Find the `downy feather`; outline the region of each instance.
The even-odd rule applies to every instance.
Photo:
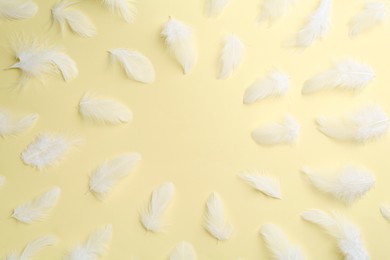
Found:
[[[164,24],[161,34],[165,38],[165,43],[170,51],[175,55],[175,57],[183,69],[184,74],[188,74],[195,64],[197,55],[196,52],[195,45],[191,28],[181,22],[171,18]]]
[[[380,212],[383,217],[388,221],[390,222],[390,206],[386,205],[381,205],[380,208]]]
[[[68,255],[63,259],[68,260],[96,260],[105,253],[108,249],[108,245],[112,236],[112,226],[109,224],[102,227],[104,228],[99,229],[90,235],[83,245],[78,245],[69,251]]]
[[[0,188],[4,185],[6,180],[5,176],[1,176],[0,174]]]
[[[14,252],[10,254],[8,254],[5,258],[5,260],[29,260],[31,259],[45,247],[55,244],[56,240],[56,238],[50,235],[47,235],[31,241],[25,246],[25,247],[20,254]]]
[[[162,216],[165,210],[170,202],[174,192],[174,186],[172,182],[167,182],[162,184],[153,191],[151,199],[147,209],[143,211],[141,211],[140,215],[140,219],[142,224],[147,231],[157,232],[161,231],[163,225],[162,220]]]
[[[48,214],[50,210],[56,205],[61,193],[61,189],[55,186],[46,192],[38,196],[31,201],[29,201],[18,206],[13,210],[12,217],[17,220],[24,223],[29,224],[35,221],[40,221],[44,219]]]
[[[135,18],[137,13],[136,2],[135,0],[101,0],[103,4],[107,7],[111,9],[112,12],[116,13],[122,17],[127,23],[131,23],[133,22]]]
[[[2,111],[0,111],[0,136],[5,137],[5,136],[16,135],[25,131],[31,127],[37,120],[39,116],[36,114],[30,114],[21,118],[17,120],[11,120],[9,116],[6,112]]]
[[[37,13],[38,9],[38,7],[35,2],[34,2],[30,0],[0,0],[0,18],[14,20],[18,20],[27,19],[33,17]]]
[[[298,0],[263,0],[257,20],[259,25],[267,21],[270,25],[271,24],[280,19],[284,16],[287,12],[297,1]]]
[[[89,18],[83,13],[77,10],[68,10],[69,7],[76,4],[76,2],[68,2],[61,0],[52,7],[51,12],[52,22],[58,24],[62,33],[63,32],[67,23],[72,31],[80,36],[85,37],[92,37],[96,35],[97,31],[95,27]]]
[[[170,255],[169,260],[196,260],[196,254],[194,249],[192,245],[188,243],[183,241],[177,245]]]
[[[268,125],[262,126],[252,131],[252,137],[255,142],[262,145],[288,144],[292,144],[295,143],[299,135],[300,127],[294,118],[290,116],[286,116],[281,123],[273,123]]]
[[[372,69],[368,66],[364,64],[355,61],[351,59],[346,59],[334,65],[334,67],[313,77],[305,82],[301,92],[304,94],[308,94],[320,91],[324,89],[332,89],[334,88],[353,91],[363,89],[374,77],[374,73]]]
[[[368,171],[354,167],[348,166],[343,169],[339,172],[333,176],[327,177],[314,173],[309,169],[305,167],[302,168],[302,172],[306,175],[312,184],[319,190],[325,193],[327,193],[340,200],[346,204],[349,205],[359,199],[365,194],[373,187],[375,183],[375,179],[373,175]]]
[[[283,73],[279,71],[273,71],[267,74],[266,77],[258,79],[254,82],[246,89],[243,100],[243,104],[250,104],[263,99],[267,97],[278,96],[283,96],[287,92],[289,83],[288,77]]]
[[[230,35],[225,38],[224,47],[223,47],[220,59],[221,65],[221,70],[219,76],[220,79],[224,79],[230,76],[233,72],[235,70],[238,68],[243,59],[244,54],[245,50],[245,46],[244,43],[236,36],[234,35]]]
[[[305,259],[300,249],[294,245],[289,242],[285,234],[274,224],[269,223],[261,226],[260,233],[263,237],[268,249],[272,252],[273,259],[278,260],[301,260]]]
[[[124,69],[128,77],[140,82],[145,83],[150,83],[154,82],[155,78],[155,71],[153,65],[149,59],[139,52],[125,49],[121,48],[116,48],[118,49],[113,49],[109,51],[111,59],[117,61]]]
[[[206,204],[206,214],[204,227],[210,234],[220,241],[227,240],[230,236],[232,232],[232,228],[231,224],[227,222],[224,212],[223,208],[222,203],[219,198],[214,191],[209,197]]]
[[[94,171],[90,177],[89,184],[89,190],[100,199],[103,199],[116,183],[123,178],[127,176],[137,163],[137,162],[141,160],[141,155],[137,153],[130,153],[123,155],[119,156],[110,161],[106,162],[101,165]]]
[[[281,193],[279,181],[271,177],[264,173],[256,172],[244,172],[239,174],[239,177],[251,186],[257,190],[272,198],[281,199]]]
[[[322,117],[318,118],[317,121],[318,127],[321,132],[329,137],[342,141],[346,141],[365,142],[374,140],[385,134],[389,127],[389,118],[379,106],[375,105],[372,105],[363,107],[346,117],[329,119]]]
[[[109,99],[105,99],[91,95],[92,94],[85,94],[80,101],[79,106],[79,111],[83,118],[90,119],[98,122],[112,124],[116,124],[127,123],[131,122],[133,116],[131,111],[124,105],[116,101]]]
[[[359,230],[352,224],[342,217],[337,215],[331,216],[324,212],[316,209],[306,211],[301,215],[304,220],[311,222],[318,225],[322,228],[326,230],[330,235],[337,239],[338,246],[343,255],[345,260],[368,260],[369,258],[368,254],[363,244]]]
[[[206,15],[210,17],[214,17],[219,16],[222,12],[223,10],[230,1],[231,0],[206,0]]]

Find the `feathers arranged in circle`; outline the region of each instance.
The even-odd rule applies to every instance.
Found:
[[[1,176],[0,174],[0,189],[4,184],[6,179],[5,176]]]
[[[206,215],[204,227],[210,234],[220,241],[227,240],[230,236],[232,232],[232,228],[231,224],[227,222],[223,208],[222,203],[219,198],[214,191],[209,197],[206,204]]]
[[[368,66],[364,64],[355,61],[351,59],[346,59],[339,62],[332,68],[328,70],[317,75],[304,83],[302,90],[302,94],[308,94],[320,91],[324,89],[330,89],[334,88],[353,91],[363,89],[374,77],[374,73],[372,69]]]
[[[386,133],[389,127],[389,118],[379,106],[375,105],[369,105],[361,108],[348,116],[341,118],[328,119],[323,117],[317,118],[317,123],[321,132],[326,135],[337,140],[344,141],[367,142],[378,138]]]
[[[91,21],[86,15],[81,12],[77,10],[69,10],[68,8],[77,3],[75,2],[68,2],[61,0],[52,7],[51,12],[52,22],[56,23],[59,25],[61,32],[63,32],[67,23],[73,32],[83,37],[92,37],[96,35],[97,31],[95,27]]]
[[[380,208],[381,215],[388,221],[390,222],[390,207],[387,205],[381,205]]]
[[[221,70],[219,76],[220,79],[224,79],[230,76],[234,70],[238,68],[243,59],[244,54],[245,50],[245,46],[243,43],[237,36],[233,35],[228,35],[225,39],[224,45],[222,51],[220,59],[221,61]]]
[[[250,104],[263,99],[267,97],[278,96],[283,96],[287,92],[289,83],[288,76],[283,73],[279,71],[271,71],[266,77],[258,79],[254,82],[246,89],[243,100],[243,104]]]
[[[375,183],[375,179],[373,175],[369,172],[363,169],[355,168],[357,167],[348,166],[343,169],[338,173],[335,176],[327,177],[314,173],[306,167],[302,168],[302,172],[308,177],[310,181],[317,189],[321,191],[329,194],[338,199],[342,201],[348,205],[358,200],[365,194],[373,187]]]
[[[280,19],[284,16],[287,12],[297,1],[298,0],[264,0],[261,6],[260,12],[257,19],[258,23],[259,24],[260,24],[267,21],[270,25],[271,24]]]
[[[379,25],[383,23],[388,14],[387,8],[384,2],[378,1],[371,1],[366,3],[362,10],[361,10],[353,17],[349,23],[349,27],[350,31],[349,34],[352,38],[363,32],[368,31]]]
[[[223,10],[230,1],[231,0],[206,0],[206,15],[210,17],[214,17],[219,16],[222,12]]]
[[[196,260],[196,254],[194,249],[192,245],[188,243],[183,241],[177,245],[170,255],[169,260]]]
[[[119,156],[110,161],[106,162],[101,165],[94,171],[90,177],[89,184],[89,190],[100,199],[104,198],[113,186],[121,179],[127,176],[137,163],[137,162],[141,160],[141,155],[137,153],[130,153],[123,155]]]
[[[30,114],[19,119],[15,121],[11,120],[6,112],[2,111],[0,111],[0,136],[4,137],[7,136],[12,135],[16,135],[25,131],[33,125],[37,120],[39,116],[36,114]]]
[[[363,244],[359,230],[352,224],[348,221],[342,217],[338,216],[332,216],[320,210],[315,209],[305,211],[301,216],[305,220],[311,222],[318,225],[322,228],[326,230],[330,235],[337,239],[339,249],[347,260],[368,260],[369,258],[368,254]]]
[[[12,217],[17,220],[24,223],[29,224],[35,221],[39,221],[44,219],[47,215],[50,209],[51,209],[56,205],[59,198],[61,192],[60,188],[55,186],[50,189],[37,197],[31,201],[22,204],[13,209]]]
[[[14,20],[18,20],[27,19],[32,17],[36,14],[38,10],[38,5],[37,7],[36,3],[31,0],[0,0],[0,18]]]
[[[167,182],[162,184],[153,191],[151,199],[149,205],[147,209],[141,212],[140,217],[141,222],[144,227],[147,231],[158,232],[162,229],[162,216],[165,210],[170,202],[174,192],[174,186],[172,182]]]
[[[240,174],[239,173],[239,177],[246,182],[251,186],[257,190],[272,198],[281,199],[281,193],[279,181],[267,175],[267,174],[255,172],[256,173],[244,172]]]
[[[262,126],[254,130],[251,135],[254,141],[259,144],[264,145],[271,145],[287,143],[285,144],[291,144],[295,143],[299,135],[300,127],[294,118],[290,116],[286,116],[281,123],[273,123],[268,125]]]
[[[133,22],[135,18],[137,13],[136,2],[135,0],[101,0],[103,4],[107,7],[111,9],[112,12],[116,13],[122,17],[127,23],[131,23]]]
[[[121,48],[116,48],[118,49],[113,49],[109,51],[112,60],[118,61],[124,69],[128,77],[140,82],[145,83],[150,83],[154,82],[155,78],[155,71],[153,65],[147,57],[137,51],[133,51]]]
[[[302,253],[300,249],[294,245],[290,243],[285,235],[276,225],[269,223],[262,225],[260,229],[260,233],[263,237],[268,248],[271,252],[273,256],[273,259],[278,260],[304,260],[305,258]]]
[[[133,116],[131,111],[124,105],[116,101],[109,99],[105,99],[94,96],[90,94],[85,94],[80,101],[79,106],[79,111],[82,117],[104,123],[112,124],[117,125],[115,124],[127,123],[131,122]]]
[[[102,227],[104,228],[99,229],[90,235],[83,245],[78,245],[72,249],[70,251],[64,259],[69,260],[96,260],[106,252],[108,248],[108,245],[112,236],[112,226],[109,224]]]
[[[191,28],[181,22],[171,18],[164,24],[161,34],[165,38],[165,43],[168,47],[171,52],[175,55],[175,57],[183,69],[184,74],[188,74],[195,64],[197,55],[196,52],[195,45]]]
[[[16,252],[9,254],[5,257],[5,260],[29,260],[31,259],[44,248],[51,245],[55,244],[56,240],[56,238],[50,235],[46,235],[46,236],[41,237],[31,241],[26,245],[20,254],[16,253]]]

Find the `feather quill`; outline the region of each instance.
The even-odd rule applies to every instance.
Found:
[[[196,254],[194,249],[192,245],[188,243],[183,241],[177,245],[170,255],[169,260],[196,260]]]
[[[136,51],[133,51],[121,48],[116,48],[118,49],[113,49],[109,51],[112,60],[118,61],[124,69],[128,77],[140,82],[145,83],[150,83],[154,82],[155,78],[155,71],[153,65],[149,59],[142,54]]]
[[[39,116],[36,114],[30,114],[19,119],[14,121],[10,119],[8,114],[4,111],[0,111],[0,136],[4,137],[7,136],[12,135],[16,135],[25,131],[31,127],[37,120]]]
[[[321,132],[329,137],[333,138],[340,141],[347,141],[364,142],[371,141],[378,138],[386,133],[389,127],[389,119],[383,110],[378,105],[371,105],[369,106],[363,107],[348,116],[341,118],[328,119],[323,117],[317,118],[317,123]]]
[[[183,69],[184,74],[188,74],[195,64],[197,55],[196,53],[193,35],[191,28],[181,22],[171,18],[164,24],[161,34],[165,38],[165,43],[170,51],[175,55],[175,57]]]
[[[230,1],[231,0],[206,0],[206,15],[209,17],[215,17],[219,16]]]
[[[101,165],[94,171],[90,177],[89,184],[89,190],[100,199],[103,199],[116,183],[121,179],[127,176],[137,163],[137,162],[141,160],[141,155],[137,153],[130,153],[114,158],[113,160],[106,162]]]
[[[102,0],[102,2],[106,7],[110,8],[112,12],[116,13],[122,17],[127,23],[133,23],[137,13],[136,2],[135,0]]]
[[[210,234],[220,241],[228,240],[232,232],[232,228],[231,224],[227,222],[223,208],[222,203],[219,198],[214,191],[209,197],[206,204],[206,215],[204,227]]]
[[[380,212],[383,217],[388,221],[390,222],[390,207],[387,205],[381,205],[380,208]]]
[[[280,19],[284,16],[287,12],[297,1],[298,0],[263,0],[263,2],[261,6],[257,21],[258,21],[258,24],[263,24],[261,23],[267,22],[271,24]]]
[[[368,254],[363,244],[359,230],[352,224],[341,216],[332,216],[320,210],[313,209],[305,211],[301,216],[305,220],[311,222],[318,225],[322,228],[326,230],[330,235],[337,239],[338,246],[343,255],[345,260],[368,260],[369,258]]]
[[[5,260],[29,260],[31,259],[45,247],[55,244],[56,240],[56,238],[50,235],[47,235],[34,240],[33,240],[28,243],[20,254],[14,252],[10,254],[8,254],[5,258]]]
[[[225,38],[224,47],[223,47],[220,59],[221,59],[221,70],[219,76],[220,79],[224,79],[228,77],[232,74],[234,70],[238,68],[243,59],[244,54],[245,50],[245,46],[244,44],[237,36],[233,35],[230,35]]]
[[[243,100],[243,104],[250,104],[268,97],[277,96],[283,96],[287,92],[289,83],[288,77],[283,73],[279,71],[271,71],[266,77],[258,79],[254,82],[246,89]]]
[[[72,249],[70,251],[65,258],[67,260],[96,260],[106,252],[108,248],[108,245],[112,236],[112,226],[109,224],[91,234],[83,245],[78,245]]]
[[[18,20],[27,19],[32,17],[35,16],[38,10],[38,7],[35,2],[34,2],[30,0],[0,0],[0,18],[12,20]]]
[[[251,135],[254,141],[259,144],[264,145],[271,145],[287,143],[285,144],[291,144],[295,143],[299,135],[300,127],[294,118],[290,116],[286,116],[283,121],[284,122],[278,123],[273,123],[268,125],[262,126],[254,130]]]
[[[240,174],[239,173],[239,177],[251,186],[257,190],[272,198],[281,199],[281,193],[279,181],[267,175],[267,174],[255,172],[256,173],[244,172]]]
[[[304,260],[305,258],[302,253],[300,249],[294,245],[290,243],[284,233],[274,224],[269,223],[261,226],[260,233],[263,237],[268,248],[271,252],[273,256],[273,259],[278,260]]]
[[[29,201],[18,206],[13,210],[12,217],[17,220],[24,223],[29,224],[35,221],[41,221],[47,216],[49,211],[56,205],[61,193],[61,189],[55,186],[50,189],[37,197],[31,201]]]

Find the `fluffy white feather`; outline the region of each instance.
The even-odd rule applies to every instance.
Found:
[[[361,10],[353,17],[349,23],[349,27],[350,31],[349,33],[352,38],[363,32],[368,31],[379,25],[383,23],[386,18],[388,14],[387,8],[384,2],[378,1],[371,1],[366,3],[362,10]]]
[[[233,72],[235,70],[239,67],[240,63],[242,62],[245,51],[245,46],[244,44],[237,36],[233,35],[228,35],[225,39],[224,45],[222,51],[220,59],[221,61],[221,70],[219,76],[220,79],[224,79],[230,76]]]
[[[369,258],[368,254],[363,244],[359,230],[352,224],[342,217],[335,215],[336,216],[331,216],[324,212],[316,209],[306,211],[301,215],[304,220],[311,222],[318,225],[324,229],[332,236],[337,239],[338,246],[343,255],[345,260],[368,260]]]
[[[56,241],[56,238],[50,235],[47,235],[31,241],[25,246],[25,247],[20,254],[14,252],[10,254],[8,254],[5,258],[5,260],[29,260],[31,259],[45,247],[53,245]]]
[[[279,181],[271,177],[264,173],[254,172],[255,173],[248,172],[244,172],[239,174],[239,177],[246,182],[252,187],[268,196],[273,197],[271,198],[281,199],[281,193]]]
[[[46,192],[38,196],[31,201],[26,202],[18,206],[13,210],[12,217],[19,221],[24,223],[29,224],[35,221],[41,221],[47,216],[49,211],[56,205],[58,200],[61,193],[61,189],[55,186]]]
[[[124,69],[128,77],[140,82],[145,83],[150,83],[154,82],[155,78],[155,71],[153,65],[149,59],[142,54],[136,51],[133,51],[121,48],[116,48],[118,49],[113,49],[109,51],[112,60],[118,61]]]
[[[347,116],[340,118],[326,119],[328,118],[321,117],[316,120],[320,131],[329,137],[342,141],[347,141],[364,142],[373,140],[378,138],[386,133],[389,127],[389,118],[379,106],[375,105],[370,105],[359,109],[355,112]]]
[[[106,162],[101,165],[94,171],[90,177],[89,184],[89,190],[99,198],[104,198],[107,194],[118,181],[123,178],[127,176],[134,167],[141,159],[141,155],[137,153],[130,153],[114,158],[113,160]]]
[[[278,96],[284,96],[288,89],[289,81],[288,76],[283,73],[276,70],[269,73],[263,78],[259,78],[248,87],[245,92],[243,100],[243,104],[250,104],[263,99],[267,97]]]
[[[273,123],[268,125],[262,126],[252,131],[252,137],[255,142],[259,144],[266,145],[271,145],[287,143],[285,144],[291,144],[295,143],[299,135],[300,127],[294,118],[287,115],[281,123]]]
[[[193,35],[191,28],[181,22],[171,18],[164,24],[161,34],[164,38],[165,42],[169,49],[175,56],[175,57],[183,69],[184,74],[188,74],[195,64],[197,56],[195,46]]]
[[[1,176],[0,174],[0,188],[3,186],[6,180],[5,176]]]
[[[95,27],[89,18],[83,13],[77,10],[67,9],[77,2],[68,2],[61,0],[52,7],[51,12],[52,22],[56,23],[59,25],[61,32],[63,32],[67,23],[73,32],[83,37],[92,37],[96,35],[97,31]]]
[[[87,119],[91,119],[99,122],[111,124],[116,124],[127,123],[131,122],[133,116],[131,111],[124,105],[116,101],[109,99],[105,99],[91,95],[92,94],[85,94],[80,101],[79,106],[79,111],[82,116]]]
[[[174,186],[172,182],[167,182],[162,184],[153,191],[151,199],[149,205],[147,209],[141,212],[140,217],[141,222],[144,227],[147,231],[158,232],[162,229],[163,224],[162,223],[162,216],[165,210],[170,202],[174,192]]]
[[[302,172],[307,176],[310,181],[317,189],[321,191],[329,194],[338,199],[342,201],[348,205],[358,200],[365,194],[374,186],[375,182],[375,177],[369,171],[350,166],[348,166],[332,176],[322,176],[319,174],[313,172],[309,169],[305,167],[302,168]]]
[[[231,0],[206,0],[206,15],[210,17],[214,17],[219,16],[230,1]]]
[[[231,224],[227,222],[223,208],[222,203],[219,198],[214,191],[209,197],[206,204],[206,215],[204,227],[209,233],[217,239],[221,241],[229,239],[232,232],[232,228]]]
[[[122,17],[127,23],[131,23],[133,22],[135,18],[137,13],[136,2],[135,0],[101,0],[104,5],[109,8],[110,8],[112,12],[116,13]]]
[[[305,258],[302,253],[300,249],[294,245],[290,243],[284,233],[276,225],[269,223],[261,226],[260,233],[263,237],[268,248],[271,252],[273,256],[273,259],[278,260],[304,260]]]
[[[0,18],[6,19],[15,20],[27,19],[33,17],[37,13],[38,9],[38,7],[35,2],[34,2],[30,0],[0,0]]]
[[[177,245],[170,255],[169,260],[196,260],[196,254],[194,249],[192,245],[188,243],[183,241]]]
[[[78,245],[72,249],[70,251],[65,258],[67,260],[96,260],[105,253],[108,249],[108,245],[112,236],[112,226],[109,224],[91,234],[83,245]]]
[[[264,22],[269,22],[267,23],[271,24],[280,19],[284,16],[287,12],[297,1],[298,0],[263,0],[258,17],[258,23],[260,24]]]
[[[390,221],[390,207],[387,205],[381,205],[380,208],[380,212],[383,217],[388,221]]]
[[[355,61],[351,59],[346,59],[339,62],[332,68],[317,75],[304,83],[302,90],[302,94],[308,94],[320,91],[324,89],[330,89],[334,88],[354,91],[359,90],[365,87],[369,82],[373,80],[374,76],[373,70],[369,66]]]
[[[0,111],[0,136],[4,137],[10,135],[16,135],[25,131],[33,125],[37,120],[39,116],[36,114],[30,114],[21,118],[17,120],[11,120],[9,116],[6,112],[2,111]]]

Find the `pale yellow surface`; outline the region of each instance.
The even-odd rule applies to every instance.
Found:
[[[54,234],[59,240],[57,244],[40,252],[36,259],[61,259],[70,247],[85,240],[88,234],[107,223],[113,223],[114,234],[109,251],[102,259],[166,259],[177,243],[188,240],[195,248],[199,259],[269,259],[270,255],[258,231],[261,225],[268,222],[278,225],[309,259],[342,259],[334,239],[315,226],[301,220],[300,215],[305,209],[314,208],[340,212],[359,227],[366,247],[372,259],[390,259],[390,226],[379,213],[379,204],[390,203],[389,137],[365,145],[339,143],[328,138],[317,131],[314,119],[319,115],[339,116],[367,103],[378,103],[389,113],[390,78],[389,67],[390,26],[383,26],[352,40],[348,38],[347,22],[361,8],[364,1],[346,0],[333,2],[331,28],[325,39],[316,43],[302,53],[282,48],[281,43],[297,31],[318,1],[303,0],[282,20],[271,27],[255,25],[260,0],[232,1],[218,19],[206,18],[203,14],[204,0],[139,0],[137,6],[139,11],[134,24],[128,24],[105,8],[96,0],[86,0],[75,7],[87,14],[98,28],[98,36],[89,39],[76,36],[67,29],[62,37],[57,27],[50,29],[50,7],[57,1],[37,0],[39,11],[36,17],[23,21],[8,21],[0,23],[1,69],[15,63],[8,42],[14,34],[25,33],[62,47],[77,63],[80,73],[76,79],[66,84],[61,78],[49,77],[44,85],[33,79],[21,90],[13,88],[21,73],[15,70],[0,70],[0,106],[16,116],[37,112],[41,117],[35,127],[18,136],[0,139],[0,175],[6,176],[6,183],[0,190],[0,257],[13,250],[21,250],[28,241],[45,234]],[[360,165],[373,171],[378,183],[361,200],[349,207],[315,190],[298,170],[303,165],[320,170],[336,170],[348,163]],[[361,93],[324,92],[308,96],[301,96],[301,86],[305,80],[330,66],[332,61],[347,56],[354,57],[372,66],[376,74],[374,81]],[[37,135],[44,132],[54,132],[83,138],[84,142],[57,165],[40,171],[23,164],[19,155]],[[89,175],[100,163],[117,155],[135,151],[141,153],[143,159],[132,173],[115,187],[103,203],[87,192]],[[165,47],[159,34],[169,15],[192,26],[196,36],[199,56],[196,66],[189,75],[183,75],[180,67]],[[78,113],[78,101],[87,90],[126,103],[135,114],[132,124],[116,126],[102,126],[83,120]],[[266,147],[255,145],[249,133],[259,125],[280,120],[286,113],[294,116],[303,127],[297,145]],[[149,57],[156,69],[156,81],[149,85],[138,83],[127,78],[120,66],[110,66],[107,50],[119,47],[134,49]],[[249,106],[242,104],[243,93],[248,85],[274,67],[280,68],[290,76],[290,88],[285,98],[265,100]],[[174,198],[164,216],[164,233],[153,234],[145,231],[139,221],[139,212],[148,202],[153,189],[165,181],[172,181],[176,187]],[[15,206],[34,197],[54,185],[60,186],[63,192],[59,202],[46,221],[25,225],[9,217]],[[213,190],[219,194],[234,229],[231,240],[219,243],[202,228],[206,199]],[[219,69],[218,58],[223,37],[231,33],[237,34],[247,46],[245,59],[241,67],[227,80],[216,80]],[[238,179],[237,174],[246,169],[264,170],[280,179],[283,195],[283,200],[275,200],[255,191]]]

